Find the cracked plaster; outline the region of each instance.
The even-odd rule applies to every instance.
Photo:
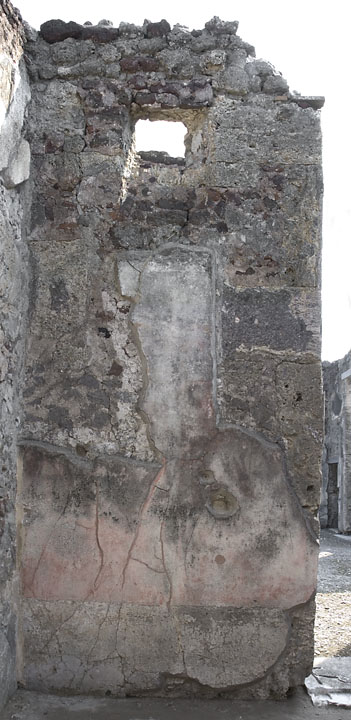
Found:
[[[27,30],[25,54],[32,97],[26,119],[26,140],[31,150],[30,217],[24,227],[30,253],[28,327],[21,412],[17,501],[18,555],[22,595],[18,616],[18,675],[25,688],[93,693],[256,697],[283,696],[309,673],[313,652],[313,600],[316,578],[321,435],[320,329],[319,322],[321,195],[319,99],[291,95],[286,82],[268,63],[254,59],[254,49],[237,36],[237,24],[212,19],[201,32],[170,27],[166,21],[117,28],[48,21],[37,36]],[[157,153],[135,153],[134,128],[138,118],[184,122],[187,129],[184,160]],[[7,74],[4,94],[13,92]]]

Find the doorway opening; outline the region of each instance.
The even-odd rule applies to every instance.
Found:
[[[338,508],[339,504],[338,481],[338,463],[328,463],[328,468],[327,500],[327,527],[338,529]]]

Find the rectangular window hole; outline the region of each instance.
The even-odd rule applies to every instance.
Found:
[[[165,153],[174,158],[185,158],[185,149],[184,138],[188,128],[181,122],[169,121],[153,121],[141,119],[137,121],[135,128],[135,140],[137,152],[158,152]]]

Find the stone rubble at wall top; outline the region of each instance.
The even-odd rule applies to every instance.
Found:
[[[107,42],[122,36],[153,38],[167,36],[180,36],[181,44],[186,42],[186,36],[200,37],[204,31],[218,35],[235,35],[238,27],[238,21],[226,22],[215,17],[205,25],[205,31],[195,30],[190,31],[184,26],[177,24],[172,30],[170,25],[164,18],[159,22],[152,22],[145,20],[143,26],[139,26],[121,21],[119,28],[113,27],[112,21],[102,20],[96,25],[87,22],[82,25],[73,21],[67,22],[55,19],[50,20],[42,24],[40,30],[43,39],[50,43],[61,41],[69,37],[77,39],[86,39],[93,38],[100,42]],[[254,54],[252,46],[246,45],[250,52]]]
[[[54,47],[50,53],[41,48],[46,58],[46,67],[39,72],[39,79],[48,80],[56,76],[65,79],[87,75],[97,75],[130,80],[134,73],[139,74],[140,91],[134,101],[140,106],[159,104],[164,107],[191,106],[180,98],[181,83],[177,86],[177,75],[186,76],[201,84],[201,100],[190,105],[209,106],[212,101],[212,92],[219,94],[224,92],[244,97],[250,92],[284,96],[304,107],[319,109],[323,106],[324,99],[320,97],[303,97],[289,93],[288,83],[269,62],[254,59],[255,49],[236,35],[238,22],[227,22],[215,17],[206,24],[203,30],[190,30],[178,24],[172,28],[165,19],[155,23],[145,20],[143,26],[121,22],[118,28],[112,27],[109,21],[104,20],[96,25],[50,20],[41,25],[39,36],[27,31],[27,54],[32,55],[34,51],[31,46],[38,37],[35,54],[40,52],[41,40]],[[150,84],[155,85],[158,71],[173,81],[172,86],[159,88],[150,89]],[[86,49],[78,53],[77,44],[68,41],[85,41]],[[109,45],[109,49],[95,49],[95,45]],[[150,75],[145,83],[145,73]],[[156,97],[161,91],[163,98]]]

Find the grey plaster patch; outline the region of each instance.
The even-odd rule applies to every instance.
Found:
[[[207,251],[193,251],[174,247],[161,254],[153,255],[143,270],[140,281],[140,298],[133,311],[132,320],[137,330],[148,367],[148,381],[142,405],[151,420],[151,433],[156,446],[167,458],[177,455],[192,439],[209,430],[213,416],[212,396],[213,360],[211,356],[213,343],[213,291],[211,254]],[[162,420],[167,413],[167,426]],[[156,320],[155,307],[158,311]]]
[[[118,696],[139,694],[158,688],[158,694],[171,695],[177,682],[180,695],[182,683],[192,679],[205,687],[211,686],[213,693],[249,682],[265,673],[276,661],[284,649],[289,631],[289,622],[284,612],[275,610],[222,608],[211,608],[211,620],[208,608],[175,608],[170,612],[165,608],[131,605],[82,604],[64,602],[42,603],[28,599],[24,605],[24,630],[26,638],[25,665],[22,679],[32,690],[41,687],[46,691],[70,689],[81,692],[108,692]],[[91,623],[96,627],[95,638],[91,638]]]

